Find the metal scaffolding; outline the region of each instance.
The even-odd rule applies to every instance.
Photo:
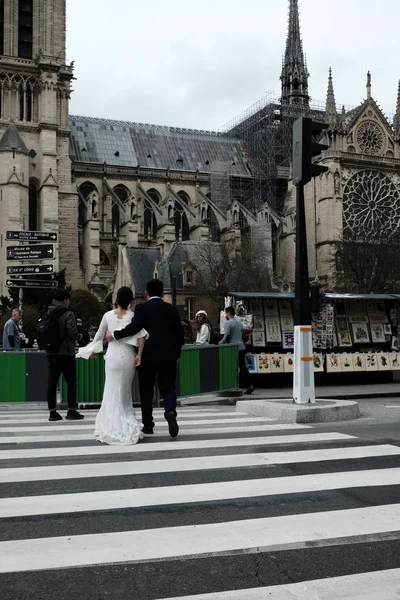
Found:
[[[222,130],[225,134],[241,139],[248,157],[248,165],[253,175],[252,192],[250,196],[249,181],[246,182],[246,200],[242,197],[241,201],[251,210],[255,213],[266,204],[272,209],[281,212],[287,191],[287,186],[292,150],[292,132],[294,120],[302,116],[307,116],[319,120],[325,120],[325,103],[310,103],[309,107],[293,104],[283,104],[275,93],[268,92],[264,98],[252,106],[239,116],[225,125]],[[244,196],[240,184],[235,194]]]

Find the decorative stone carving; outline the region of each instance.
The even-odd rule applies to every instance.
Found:
[[[343,193],[343,221],[344,227],[350,230],[363,232],[377,230],[385,231],[389,234],[397,230],[400,225],[400,197],[398,189],[391,179],[383,173],[373,170],[358,171],[348,182]]]
[[[370,120],[366,120],[361,122],[356,131],[356,142],[360,152],[363,154],[372,155],[381,155],[385,148],[386,137],[383,128],[376,122]]]

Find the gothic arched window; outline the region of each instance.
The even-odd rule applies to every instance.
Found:
[[[343,197],[343,225],[345,230],[356,232],[386,232],[388,236],[400,227],[400,194],[396,186],[386,174],[373,170],[362,170],[351,177],[344,190]]]
[[[183,201],[179,202],[177,199],[175,202],[174,214],[175,228],[175,237],[177,241],[188,241],[190,236],[189,235],[189,223],[184,209],[184,205],[189,205],[189,197],[184,191],[180,191],[177,195]]]
[[[38,191],[36,183],[31,181],[29,184],[29,197],[28,220],[28,227],[30,231],[36,231],[38,228]]]

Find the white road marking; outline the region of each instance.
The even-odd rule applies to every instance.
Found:
[[[339,540],[346,537],[379,534],[398,530],[400,515],[400,504],[387,505],[327,512],[235,521],[220,523],[122,532],[8,541],[0,542],[0,572],[4,573],[42,570],[90,565],[113,564],[207,554],[243,550],[262,550],[272,547],[331,539]]]
[[[0,518],[21,517],[36,515],[86,512],[142,507],[172,505],[203,502],[264,497],[286,494],[294,494],[332,490],[396,485],[400,484],[400,468],[328,473],[298,476],[197,484],[150,488],[50,495],[6,498],[0,499]]]
[[[31,467],[5,468],[0,469],[0,483],[8,483],[32,481],[43,481],[73,479],[133,475],[163,473],[177,473],[187,471],[221,469],[228,469],[286,464],[296,464],[306,462],[324,462],[330,460],[352,460],[362,458],[384,456],[400,456],[400,447],[383,444],[382,446],[367,446],[283,452],[272,452],[200,457],[179,458],[108,463],[78,464]]]
[[[301,600],[393,600],[399,597],[400,589],[400,569],[389,570],[351,575],[347,576],[323,579],[292,584],[281,585],[198,595],[170,598],[169,600]]]
[[[307,434],[286,435],[240,438],[228,438],[204,440],[190,440],[186,441],[179,438],[165,442],[152,442],[140,443],[130,446],[109,446],[96,443],[92,446],[56,447],[25,449],[12,449],[0,450],[0,460],[44,458],[83,456],[102,456],[116,454],[132,454],[148,452],[158,452],[188,450],[198,450],[208,448],[224,448],[233,447],[279,445],[296,443],[298,444],[305,443],[339,441],[357,439],[356,436],[339,433],[311,433]],[[57,437],[58,442],[64,441]]]

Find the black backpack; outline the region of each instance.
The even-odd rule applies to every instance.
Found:
[[[59,319],[67,310],[66,308],[60,307],[41,316],[37,324],[37,341],[40,350],[44,350],[51,353],[58,352],[64,339],[60,330]]]

